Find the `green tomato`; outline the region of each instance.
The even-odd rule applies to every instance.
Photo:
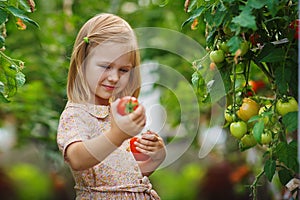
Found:
[[[209,56],[210,56],[211,61],[215,63],[220,63],[224,61],[225,57],[224,51],[222,50],[214,50],[216,51],[212,51]]]
[[[284,101],[284,99],[279,99],[276,103],[276,111],[282,116],[286,115],[287,113],[292,112],[298,111],[298,104],[294,97],[287,97],[287,101]]]
[[[246,123],[242,121],[237,121],[239,122],[232,122],[230,125],[230,131],[231,135],[238,139],[241,139],[247,132],[247,125]]]
[[[226,121],[230,123],[233,122],[234,118],[234,114],[232,112],[232,105],[231,106],[230,104],[224,112],[224,116]]]
[[[249,48],[249,43],[247,41],[243,41],[240,46],[241,52],[240,56],[243,56],[244,55],[248,52]]]
[[[258,113],[261,117],[262,115],[263,120],[265,125],[269,123],[269,116],[264,116],[264,113],[269,110],[269,108],[273,105],[270,104],[268,104],[260,108]]]
[[[241,138],[240,147],[243,149],[247,149],[252,147],[256,145],[257,143],[253,135],[251,134],[247,134],[245,135]]]
[[[225,53],[229,53],[229,48],[226,43],[227,42],[222,41],[224,42],[220,42],[222,43],[218,44],[218,47],[221,51],[222,49]]]
[[[261,136],[261,144],[270,144],[270,143],[272,140],[272,134],[269,132],[265,132],[267,133],[263,133]]]

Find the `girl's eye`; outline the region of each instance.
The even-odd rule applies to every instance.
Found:
[[[110,66],[102,65],[99,66],[102,68],[107,69],[107,70],[111,68]]]
[[[121,68],[120,71],[123,73],[125,73],[129,72],[129,69],[125,68]]]

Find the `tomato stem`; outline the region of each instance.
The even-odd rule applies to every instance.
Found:
[[[233,93],[233,109],[232,107],[234,116],[234,120],[235,122],[238,118],[237,117],[236,110],[237,112],[236,108],[235,104],[236,106],[236,95],[235,91],[236,77],[237,73],[236,75],[236,65],[234,61],[233,64],[233,84],[232,82],[233,87],[232,85],[233,89],[232,87]]]
[[[255,179],[251,186],[250,185],[252,196],[253,194],[253,198],[251,199],[256,200],[257,198],[257,189],[256,191],[257,185],[259,180],[265,172],[263,169],[255,178]]]

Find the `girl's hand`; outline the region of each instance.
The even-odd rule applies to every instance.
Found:
[[[134,111],[133,112],[123,116],[121,115],[117,112],[117,106],[120,101],[120,99],[118,99],[112,103],[111,104],[111,131],[123,140],[130,138],[140,133],[144,127],[146,123],[146,120],[145,109],[143,105],[139,104],[138,108]]]
[[[156,133],[151,131],[147,131],[147,133],[142,134],[142,136],[138,138],[136,142],[135,141],[136,148],[138,151],[149,156],[152,160],[153,161],[158,161],[162,162],[165,158],[166,156],[165,145],[162,138]]]

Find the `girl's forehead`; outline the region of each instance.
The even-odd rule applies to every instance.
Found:
[[[132,58],[133,58],[132,54],[133,54],[132,50],[129,45],[124,44],[120,44],[113,42],[105,42],[107,43],[97,45],[97,46],[92,49],[89,55],[89,58],[96,59],[94,60],[104,61],[108,63],[112,63],[113,62],[121,57],[124,59],[129,61],[132,62]]]

